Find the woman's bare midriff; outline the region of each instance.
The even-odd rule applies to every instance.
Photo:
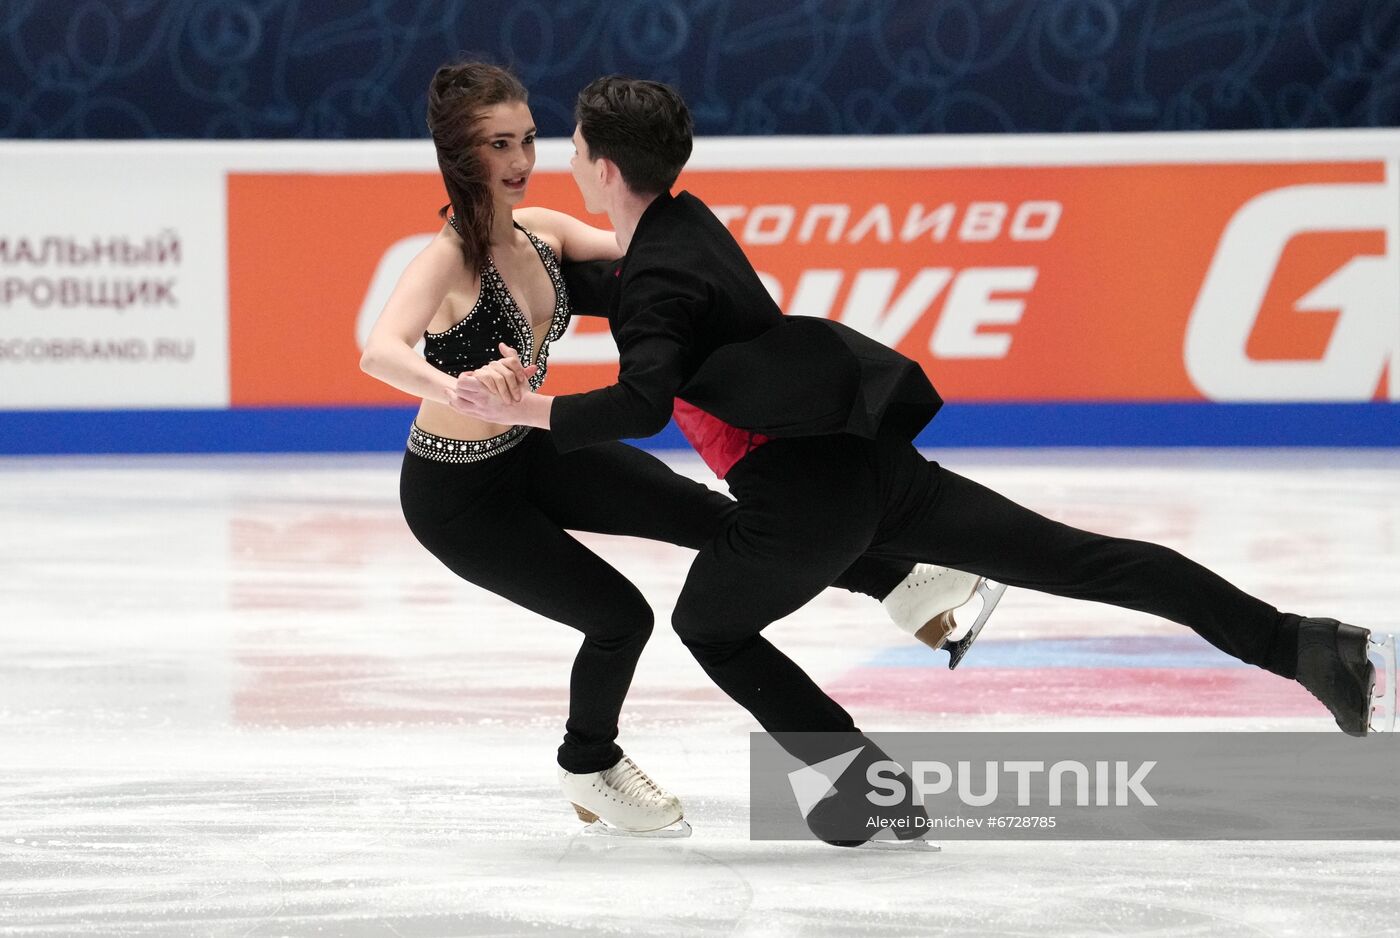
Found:
[[[459,413],[446,405],[424,400],[415,419],[416,425],[425,432],[450,439],[469,440],[482,440],[497,436],[509,430],[510,426],[485,422]]]

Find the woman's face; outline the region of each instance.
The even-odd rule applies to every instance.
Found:
[[[491,106],[482,112],[479,130],[485,141],[478,149],[493,197],[497,203],[515,205],[523,199],[530,174],[535,166],[535,141],[536,129],[529,107],[523,102],[510,102]]]

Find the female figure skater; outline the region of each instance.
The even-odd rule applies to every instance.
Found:
[[[512,378],[538,388],[545,377],[549,347],[563,333],[571,312],[559,260],[611,259],[622,255],[614,235],[548,209],[515,207],[522,201],[534,162],[535,129],[523,85],[511,74],[492,65],[469,62],[440,67],[429,86],[428,121],[450,203],[439,212],[448,222],[405,270],[368,338],[361,362],[363,371],[422,400],[402,464],[399,498],[413,535],[454,573],[505,598],[584,633],[571,673],[568,720],[558,755],[560,784],[582,820],[629,832],[688,833],[679,801],[651,780],[616,744],[620,708],[653,623],[653,613],[634,584],[568,534],[565,529],[638,536],[698,549],[717,535],[733,508],[732,500],[678,474],[644,451],[616,442],[560,454],[547,431],[493,423],[464,415],[449,407],[458,374],[471,373],[504,389]],[[944,602],[950,580],[978,582],[970,575],[919,565],[859,560],[837,585],[882,599],[899,625],[912,633],[937,613],[967,599]],[[422,358],[413,350],[420,337],[426,342]]]

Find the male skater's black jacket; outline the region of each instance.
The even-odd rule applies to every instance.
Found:
[[[621,356],[618,383],[599,390],[555,397],[551,415],[551,433],[560,451],[611,440],[652,436],[665,427],[677,396],[732,426],[773,437],[847,433],[873,438],[883,426],[911,438],[937,413],[941,400],[917,363],[856,331],[825,319],[783,316],[734,239],[703,202],[684,192],[659,195],[641,217],[626,255],[619,261],[564,266],[573,308],[580,313],[606,313]]]

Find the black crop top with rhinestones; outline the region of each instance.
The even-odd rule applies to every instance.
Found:
[[[497,346],[502,342],[518,350],[522,364],[526,366],[536,363],[535,334],[530,322],[509,291],[489,255],[481,272],[479,297],[466,317],[441,333],[424,332],[424,356],[431,365],[452,376],[475,369],[501,357]],[[558,259],[552,248],[516,222],[516,227],[527,236],[539,255],[553,286],[555,302],[550,324],[538,352],[539,371],[531,380],[531,387],[537,390],[544,380],[550,343],[563,334],[570,317],[568,298]],[[448,222],[461,234],[454,216]]]

